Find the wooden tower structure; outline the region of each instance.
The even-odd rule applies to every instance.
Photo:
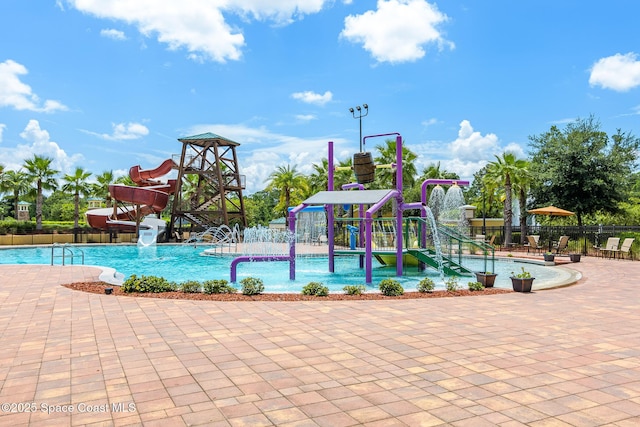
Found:
[[[232,226],[237,223],[246,227],[247,223],[242,192],[245,187],[245,176],[240,174],[235,148],[241,144],[212,133],[205,133],[178,139],[183,145],[179,163],[177,181],[168,236],[172,236],[175,229],[181,231],[187,227],[191,231],[203,230],[212,226],[224,225]]]

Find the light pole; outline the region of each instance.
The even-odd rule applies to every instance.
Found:
[[[349,108],[349,110],[352,114],[354,119],[359,119],[360,137],[359,141],[360,152],[362,152],[362,118],[368,115],[368,106],[365,102],[362,106],[356,106],[354,111],[354,108]],[[357,114],[356,116],[356,112],[357,110]]]

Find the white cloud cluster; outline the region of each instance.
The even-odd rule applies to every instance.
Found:
[[[233,28],[227,21],[223,13],[234,14],[244,18],[252,18],[262,20],[271,20],[278,24],[285,24],[303,15],[320,11],[327,0],[229,0],[225,1],[191,0],[158,2],[157,0],[68,0],[68,4],[82,12],[102,18],[119,20],[136,26],[143,35],[150,37],[156,37],[159,42],[167,44],[171,50],[186,49],[189,53],[189,57],[195,60],[209,59],[223,63],[229,60],[238,60],[242,54],[241,50],[246,43],[240,28]]]
[[[122,31],[114,29],[104,29],[99,32],[101,36],[115,40],[126,40],[126,36],[125,35]]]
[[[0,123],[0,143],[2,142],[3,138],[3,132],[5,128],[6,130],[6,124],[4,124]]]
[[[64,111],[68,108],[58,101],[52,100],[46,100],[42,103],[38,96],[32,92],[31,87],[20,80],[20,76],[28,73],[26,67],[12,60],[7,60],[4,62],[0,63],[0,107],[9,107],[18,110],[25,110],[39,112],[51,113],[57,111]]]
[[[365,49],[379,62],[397,63],[418,60],[425,55],[425,44],[436,44],[440,50],[446,47],[453,48],[454,44],[444,38],[438,29],[439,25],[447,21],[448,17],[437,9],[436,5],[423,0],[378,0],[376,11],[370,10],[361,15],[351,15],[345,18],[345,27],[339,36],[354,43],[361,43]]]
[[[90,131],[82,130],[88,134],[93,135],[105,140],[116,141],[132,140],[141,138],[149,134],[149,131],[147,127],[139,123],[132,122],[128,123],[112,123],[113,132],[110,134],[102,133],[102,134]]]
[[[69,155],[60,147],[58,143],[51,141],[49,133],[40,127],[40,123],[36,120],[30,120],[23,131],[19,134],[25,140],[25,144],[19,144],[15,147],[0,148],[0,157],[8,161],[3,161],[6,169],[17,170],[21,168],[25,159],[31,158],[34,154],[53,158],[51,167],[64,173],[71,173],[74,166],[83,160],[83,156],[80,154]]]
[[[619,53],[612,56],[599,59],[592,67],[589,82],[590,86],[599,86],[605,89],[610,89],[620,92],[625,92],[640,85],[640,62],[636,53],[631,52],[624,55]]]
[[[327,91],[323,94],[316,93],[312,91],[305,91],[303,92],[296,92],[291,95],[293,99],[299,100],[305,103],[312,104],[321,105],[321,106],[326,104],[332,100],[333,96],[332,92]]]

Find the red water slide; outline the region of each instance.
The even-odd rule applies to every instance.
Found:
[[[119,228],[135,226],[135,221],[131,221],[137,216],[141,217],[153,213],[158,213],[165,209],[169,199],[169,195],[175,192],[176,180],[168,180],[166,184],[156,179],[169,173],[175,165],[172,159],[168,159],[156,168],[144,170],[137,166],[132,167],[129,172],[130,178],[139,186],[130,186],[119,184],[113,184],[109,186],[109,191],[116,204],[116,208],[104,208],[89,210],[86,214],[87,221],[92,228],[102,229]],[[129,220],[133,224],[126,224]]]

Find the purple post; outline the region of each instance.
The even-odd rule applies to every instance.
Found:
[[[366,237],[365,248],[365,267],[366,283],[370,284],[372,281],[372,232],[373,214],[383,207],[382,206],[391,199],[398,196],[397,190],[393,190],[382,199],[367,210],[365,214],[365,233]]]
[[[334,253],[334,206],[329,206],[327,210],[327,218],[328,228],[327,232],[328,244],[328,264],[329,272],[333,273],[335,268]],[[334,158],[333,160],[334,152],[333,141],[328,141],[328,191],[334,191]]]
[[[402,223],[403,213],[402,209],[403,197],[403,177],[402,148],[402,137],[398,134],[396,137],[396,189],[398,193],[397,198],[396,230],[396,272],[397,276],[402,276],[403,272],[403,240]]]

